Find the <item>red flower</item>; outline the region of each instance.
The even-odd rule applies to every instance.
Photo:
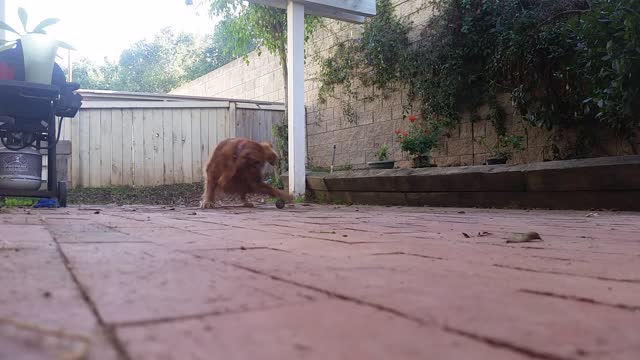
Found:
[[[402,132],[398,129],[396,129],[395,132],[396,135],[398,135]]]
[[[405,137],[409,136],[408,135],[407,131],[406,133],[405,131],[402,135]]]
[[[411,123],[412,121],[412,123],[416,121],[417,117],[414,115],[410,115],[408,118]]]

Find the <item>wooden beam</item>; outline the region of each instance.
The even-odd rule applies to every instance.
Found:
[[[174,102],[142,101],[86,101],[85,99],[80,110],[85,109],[112,109],[117,108],[140,109],[153,109],[182,108],[229,108],[229,101],[196,101]]]
[[[329,8],[322,8],[315,5],[306,5],[305,8],[305,12],[310,15],[334,19],[351,23],[360,24],[364,23],[365,17],[360,15],[352,14],[340,11],[335,9]]]
[[[361,24],[365,21],[365,17],[360,15],[345,12],[335,8],[321,6],[314,4],[305,5],[305,14],[310,15],[329,18],[352,23]],[[258,4],[270,6],[283,9],[287,9],[287,0],[249,0],[250,2]]]
[[[307,6],[314,5],[320,6],[325,8],[329,8],[348,13],[368,17],[376,15],[376,0],[299,0]]]

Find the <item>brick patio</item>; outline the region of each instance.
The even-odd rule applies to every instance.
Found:
[[[103,207],[48,210],[16,209],[0,214],[0,359],[42,359],[35,354],[43,347],[85,352],[91,360],[134,359],[394,359],[640,359],[640,214],[616,212],[527,211],[300,205],[281,210],[265,205],[255,209],[231,208],[202,211],[198,209],[150,207]],[[515,233],[537,231],[545,241],[532,243],[505,243]]]

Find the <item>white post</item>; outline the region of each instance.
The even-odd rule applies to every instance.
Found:
[[[304,92],[304,35],[305,31],[304,20],[304,5],[293,0],[288,0],[287,11],[287,50],[288,82],[288,139],[289,161],[289,190],[292,195],[296,196],[305,194],[306,178],[305,162],[306,158],[306,124],[304,104],[305,99]]]
[[[6,13],[5,15],[6,9],[6,5],[5,0],[0,0],[0,21],[6,22]],[[0,39],[5,39],[5,32],[4,30],[0,30]]]

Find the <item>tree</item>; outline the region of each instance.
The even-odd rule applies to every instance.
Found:
[[[74,62],[73,67],[73,81],[81,84],[82,88],[97,90],[111,90],[113,84],[117,83],[118,73],[118,63],[112,62],[105,58],[104,64],[97,64],[93,61],[87,58],[82,58]]]
[[[123,51],[119,61],[119,87],[130,91],[141,92],[166,93],[177,87],[186,81],[188,70],[198,57],[202,50],[202,41],[193,35],[185,33],[176,34],[169,28],[164,28],[149,41],[143,40],[136,43],[130,48]]]
[[[195,79],[231,62],[239,57],[245,56],[252,51],[256,49],[255,41],[250,40],[236,47],[234,43],[229,40],[230,28],[229,30],[231,20],[224,20],[217,24],[212,36],[205,37],[204,41],[204,45],[199,55],[191,65],[187,68],[187,77],[190,79]]]
[[[74,63],[74,81],[80,83],[82,88],[89,89],[160,93],[164,93],[172,90],[184,83],[195,79],[210,72],[234,59],[234,56],[226,52],[226,31],[224,26],[216,28],[212,36],[201,37],[186,33],[176,33],[169,28],[163,29],[150,40],[141,40],[122,52],[118,62],[112,62],[106,59],[103,64],[98,64],[86,58],[82,58]],[[249,42],[244,51],[248,52],[254,49]]]
[[[210,13],[215,16],[221,16],[226,22],[226,35],[228,43],[226,50],[235,56],[243,56],[247,60],[246,53],[242,51],[247,49],[249,44],[254,44],[259,48],[264,48],[279,59],[282,69],[284,84],[285,102],[285,112],[282,124],[274,125],[274,133],[281,137],[282,134],[287,134],[288,88],[287,45],[287,22],[286,11],[282,9],[251,3],[241,0],[202,0],[201,4],[207,2],[210,6]],[[309,38],[319,23],[321,18],[310,16],[305,16],[305,41]],[[284,139],[276,139],[276,147],[284,160],[280,168],[286,167],[286,162],[288,147],[285,136]],[[282,169],[276,169],[278,173]]]

